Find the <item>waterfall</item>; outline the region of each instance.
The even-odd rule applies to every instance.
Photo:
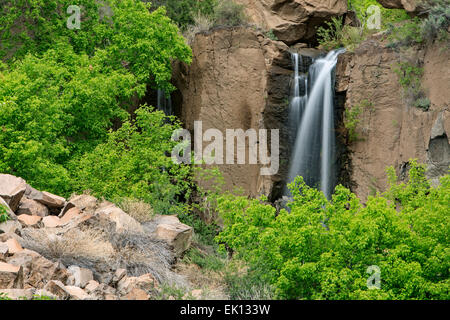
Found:
[[[336,180],[335,155],[334,110],[334,83],[333,72],[336,65],[338,56],[344,50],[338,50],[329,52],[326,57],[316,59],[309,68],[308,75],[299,73],[299,68],[302,64],[302,57],[295,53],[293,54],[294,76],[292,95],[289,108],[289,121],[291,126],[296,124],[297,129],[295,131],[296,138],[289,169],[288,183],[292,182],[296,176],[303,176],[306,183],[310,186],[319,188],[329,199],[335,186]],[[289,195],[289,190],[284,193]]]
[[[172,103],[170,95],[167,99],[165,92],[163,90],[159,89],[157,91],[157,110],[161,110],[162,111],[167,115],[172,115],[173,111],[172,110]]]

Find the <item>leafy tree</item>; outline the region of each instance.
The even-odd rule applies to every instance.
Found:
[[[408,183],[399,184],[392,168],[388,169],[391,185],[387,193],[368,198],[366,205],[362,205],[357,197],[347,189],[341,186],[336,187],[335,193],[329,202],[319,190],[308,187],[300,176],[289,186],[293,197],[289,211],[283,209],[277,216],[275,208],[261,200],[224,196],[219,201],[219,211],[224,222],[224,230],[217,238],[218,242],[225,243],[235,252],[237,257],[247,261],[253,273],[261,276],[275,286],[276,295],[280,298],[297,299],[448,299],[450,256],[449,231],[450,175],[441,178],[441,185],[435,188],[430,186],[424,176],[425,168],[412,160]],[[366,273],[368,267],[376,265],[381,269],[381,289],[368,289],[367,282],[370,274]]]
[[[111,0],[106,2],[112,10],[112,15],[102,13],[105,7],[100,7],[97,1],[80,1],[82,17],[81,30],[68,30],[65,25],[68,16],[65,10],[71,2],[66,0],[34,1],[15,0],[2,7],[0,35],[3,40],[1,48],[5,63],[0,63],[0,171],[23,177],[34,187],[63,195],[69,195],[75,188],[71,181],[77,168],[73,166],[74,160],[95,149],[98,144],[107,143],[109,128],[120,127],[121,122],[128,119],[128,110],[136,106],[136,100],[144,95],[148,83],[169,92],[174,88],[170,83],[172,71],[171,64],[174,59],[190,62],[191,52],[177,28],[165,14],[164,7],[150,13],[148,5],[136,0]],[[15,32],[23,19],[23,33]],[[169,186],[167,192],[172,192]]]
[[[0,57],[7,60],[18,59],[29,53],[40,54],[54,47],[55,43],[67,43],[71,45],[75,53],[84,53],[90,56],[96,55],[101,58],[105,69],[120,70],[125,68],[135,75],[140,83],[148,82],[155,88],[160,88],[168,92],[172,91],[174,87],[170,84],[171,72],[171,63],[173,59],[178,59],[187,63],[191,62],[191,50],[185,43],[184,38],[179,34],[178,29],[166,15],[165,8],[161,7],[149,13],[150,4],[145,4],[137,0],[107,0],[103,2],[88,0],[80,0],[77,4],[81,10],[81,22],[79,30],[67,28],[66,23],[70,15],[66,11],[69,6],[74,4],[69,0],[14,0],[1,7],[0,24]]]
[[[168,123],[165,115],[162,111],[152,112],[151,108],[143,106],[136,111],[136,118],[134,122],[127,121],[116,131],[111,131],[106,142],[98,145],[94,150],[85,154],[73,163],[75,176],[74,180],[75,190],[80,191],[88,189],[95,195],[113,200],[119,197],[130,197],[143,200],[151,204],[158,213],[178,213],[178,203],[189,198],[189,167],[173,163],[170,154],[176,142],[170,140],[174,130],[180,127],[180,123],[173,117],[170,118],[175,124]]]

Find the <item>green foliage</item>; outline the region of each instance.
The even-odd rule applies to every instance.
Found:
[[[244,13],[244,5],[237,4],[232,0],[219,0],[218,4],[214,11],[214,15],[215,25],[222,26],[236,26],[241,25],[246,22],[246,17]]]
[[[266,37],[267,37],[272,40],[274,41],[278,41],[278,39],[276,35],[274,33],[272,29],[267,32],[266,33]]]
[[[360,138],[357,129],[358,126],[361,121],[361,115],[365,110],[369,108],[373,108],[373,104],[369,100],[365,99],[360,103],[355,105],[350,108],[345,109],[344,116],[344,125],[347,130],[347,133],[349,142],[353,142],[358,140]]]
[[[32,1],[24,0],[13,0],[3,7],[0,23],[0,39],[2,39],[0,50],[0,57],[10,58],[12,52],[15,59],[23,57],[28,53],[39,54],[55,47],[55,43],[63,43],[72,45],[74,53],[84,53],[90,56],[96,55],[102,64],[103,70],[117,70],[124,72],[124,68],[133,74],[141,84],[149,82],[154,88],[160,88],[168,92],[172,91],[173,87],[170,83],[172,58],[187,62],[191,61],[191,52],[177,28],[167,16],[164,8],[160,8],[150,13],[148,9],[150,5],[137,0],[110,0],[104,1],[114,14],[108,15],[99,13],[107,10],[96,1],[86,0],[80,1],[76,4],[82,8],[81,30],[71,30],[66,27],[66,22],[70,15],[66,13],[66,9],[73,4],[70,0],[36,0]]]
[[[91,188],[97,192],[105,190],[108,197],[135,196],[157,205],[156,211],[173,212],[174,200],[182,201],[186,183],[185,178],[187,169],[173,165],[164,153],[169,151],[171,130],[179,126],[162,125],[163,114],[148,116],[140,125],[147,128],[149,123],[154,124],[155,128],[147,131],[140,141],[129,121],[119,132],[138,144],[130,153],[124,149],[112,150],[123,145],[113,143],[114,133],[108,133],[111,128],[118,128],[129,116],[127,111],[136,109],[136,100],[144,95],[148,84],[169,92],[173,89],[170,80],[172,72],[171,65],[174,58],[190,63],[192,53],[178,29],[166,15],[163,7],[149,13],[148,6],[137,0],[107,1],[112,13],[100,6],[97,1],[83,1],[76,3],[81,6],[81,30],[69,30],[65,25],[69,15],[65,12],[71,2],[66,0],[36,1],[15,0],[1,7],[0,50],[5,62],[0,64],[0,171],[22,177],[36,188],[67,196],[72,192]],[[135,161],[127,165],[119,160],[111,177],[106,174],[109,168],[89,165],[87,161],[104,164],[113,159],[114,153]],[[94,169],[100,174],[84,185],[82,183]],[[109,158],[104,160],[98,145],[108,147]],[[144,152],[146,164],[138,163],[136,152]],[[138,183],[132,188],[128,188],[131,181]],[[115,188],[107,184],[117,182]],[[17,34],[18,26],[24,31]],[[142,112],[141,118],[147,117]],[[159,133],[156,128],[163,128]],[[143,172],[148,167],[149,173]]]
[[[5,300],[3,301],[8,300],[12,300],[14,299],[9,298],[7,294],[3,293],[0,293],[0,301]]]
[[[9,217],[6,207],[2,205],[0,205],[0,223],[5,222],[9,219]]]
[[[177,23],[180,29],[184,30],[190,25],[195,24],[195,15],[200,15],[209,17],[213,16],[215,6],[217,5],[217,0],[152,0],[152,9],[162,6],[165,6],[168,15],[173,21]]]
[[[277,215],[275,208],[258,200],[241,197],[224,196],[219,201],[219,210],[224,223],[224,229],[216,240],[227,244],[235,253],[236,257],[245,260],[254,274],[273,285],[278,298],[301,299],[448,299],[450,256],[449,231],[450,175],[443,176],[439,187],[431,187],[424,176],[425,168],[411,160],[408,183],[399,184],[392,168],[387,171],[391,186],[385,193],[369,198],[364,207],[358,198],[346,188],[338,186],[329,202],[321,192],[306,185],[300,176],[289,186],[294,199],[290,204],[290,212],[283,210]],[[381,289],[368,289],[367,282],[370,274],[366,273],[368,266],[377,265],[381,270]]]
[[[397,9],[387,9],[382,6],[375,0],[348,0],[348,9],[356,12],[358,17],[360,21],[364,22],[368,17],[367,9],[371,6],[375,6],[380,7],[382,28],[385,28],[387,25],[405,20],[409,18],[405,10]]]
[[[275,298],[274,293],[274,289],[267,280],[262,277],[259,273],[248,271],[242,271],[232,264],[230,264],[224,273],[224,279],[227,286],[227,292],[231,300],[271,300]]]
[[[218,271],[222,270],[225,266],[224,256],[217,253],[209,254],[200,250],[196,248],[191,248],[184,256],[182,260],[185,263],[190,264],[192,263],[198,265],[202,269],[214,271]]]
[[[37,188],[41,188],[61,194],[69,193],[69,172],[66,164],[75,155],[87,151],[105,138],[113,119],[125,119],[127,114],[123,107],[133,94],[142,94],[143,87],[137,85],[135,77],[124,72],[115,71],[105,72],[96,57],[90,58],[86,55],[76,54],[68,45],[58,44],[55,49],[48,50],[40,58],[30,55],[13,63],[7,71],[0,73],[0,98],[2,102],[0,110],[0,155],[0,171],[11,173],[24,178]]]
[[[73,162],[74,182],[75,190],[79,192],[88,189],[92,191],[94,195],[111,199],[126,197],[143,200],[151,204],[156,212],[165,214],[178,212],[183,209],[179,203],[189,198],[189,180],[190,168],[186,166],[175,164],[169,155],[177,142],[170,140],[174,130],[180,127],[180,123],[173,117],[169,117],[173,123],[167,123],[165,114],[160,111],[152,112],[152,109],[142,106],[136,113],[135,122],[125,121],[119,129],[108,134],[107,141],[99,145],[94,149]]]
[[[330,50],[344,47],[351,51],[352,51],[366,38],[367,32],[364,28],[354,27],[347,25],[344,26],[341,18],[333,17],[331,21],[326,22],[327,27],[320,26],[317,30],[317,35],[319,43],[322,48],[326,50]]]
[[[432,42],[436,39],[439,41],[448,41],[449,37],[450,17],[450,0],[430,0],[423,2],[423,11],[419,16],[409,20],[403,24],[395,26],[391,24],[388,29],[389,31],[390,46],[392,47],[418,45]]]
[[[392,24],[388,26],[389,39],[391,43],[389,45],[390,47],[403,46],[408,46],[420,44],[424,42],[424,38],[422,34],[422,20],[416,17],[399,25],[394,25]]]
[[[393,70],[398,76],[399,82],[404,89],[405,97],[408,103],[422,109],[426,111],[430,108],[430,100],[426,97],[423,89],[421,83],[423,72],[423,68],[417,66],[408,62],[402,62]]]

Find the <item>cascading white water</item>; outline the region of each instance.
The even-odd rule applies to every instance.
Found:
[[[288,183],[292,182],[296,176],[302,176],[308,185],[320,188],[328,199],[330,197],[335,183],[336,173],[334,169],[335,155],[334,107],[333,71],[336,65],[338,56],[344,50],[338,50],[329,52],[326,57],[317,59],[309,68],[309,76],[299,75],[298,67],[300,58],[298,54],[293,54],[294,76],[293,94],[290,105],[289,122],[298,121],[295,144],[290,163]],[[304,94],[300,95],[302,80],[305,86]]]
[[[165,92],[163,90],[159,89],[157,91],[157,109],[162,111],[167,115],[172,115],[173,111],[172,110],[172,103],[170,95],[167,99]]]

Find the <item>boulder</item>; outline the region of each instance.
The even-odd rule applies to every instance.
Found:
[[[90,300],[91,298],[84,290],[76,286],[65,286],[66,293],[67,292],[68,292],[70,301],[71,300]]]
[[[42,219],[42,224],[43,222],[44,227],[49,228],[53,228],[57,227],[61,225],[61,219],[56,216],[47,216]]]
[[[10,207],[12,211],[16,211],[19,205],[19,203],[26,190],[27,185],[25,180],[8,174],[0,174],[0,195]]]
[[[44,205],[34,200],[23,197],[20,202],[19,206],[16,212],[17,215],[25,214],[30,215],[35,215],[43,217],[49,215],[49,211],[47,207]]]
[[[9,234],[14,234],[20,232],[22,228],[21,224],[17,221],[9,220],[8,221],[1,223],[0,224],[0,234],[4,234],[2,233]]]
[[[8,263],[0,262],[0,289],[24,289],[23,268],[20,266],[13,265]]]
[[[94,197],[90,195],[83,194],[81,195],[76,195],[70,198],[69,201],[71,203],[75,206],[81,210],[82,210],[87,213],[93,214],[94,213],[96,209],[98,204],[98,200]]]
[[[121,280],[127,275],[127,273],[126,269],[117,269],[112,279],[112,281],[115,285],[116,284]]]
[[[150,298],[146,291],[143,290],[138,288],[133,288],[129,293],[121,298],[121,300],[149,300]]]
[[[0,293],[6,294],[9,298],[16,300],[31,300],[33,297],[35,293],[35,289],[31,288],[27,289],[0,289]]]
[[[70,274],[66,270],[63,265],[57,262],[53,262],[47,259],[36,252],[28,249],[23,249],[23,250],[7,258],[7,262],[12,265],[23,267],[23,272],[25,287],[43,288],[45,284],[48,280],[58,280],[65,283]]]
[[[92,282],[86,286],[86,289],[89,293],[92,298],[98,300],[118,300],[118,298],[116,295],[116,290],[113,288],[103,283],[102,283],[98,285],[94,285],[92,285]],[[95,286],[95,289],[91,290],[91,286]],[[87,290],[88,286],[89,287],[89,291]]]
[[[60,218],[60,221],[61,225],[64,225],[68,223],[74,219],[78,217],[80,217],[81,213],[82,213],[80,209],[76,207],[74,207],[70,209]]]
[[[178,218],[174,219],[172,217],[171,221],[166,221],[169,223],[162,223],[157,226],[155,234],[157,238],[166,241],[173,249],[176,255],[179,256],[189,248],[191,244],[193,232],[193,228],[180,222],[179,222]]]
[[[235,0],[236,2],[244,5],[246,14],[250,22],[258,26],[267,31],[271,30],[276,37],[289,45],[304,40],[311,40],[315,35],[316,27],[335,16],[343,16],[347,11],[347,0],[265,0]]]
[[[100,283],[94,280],[90,280],[84,288],[87,293],[89,294],[96,291],[99,287],[100,285]]]
[[[45,285],[44,290],[55,296],[56,296],[61,299],[64,300],[68,299],[70,296],[70,294],[62,282],[58,280],[51,280]]]
[[[93,274],[91,270],[74,265],[73,265],[68,268],[68,271],[71,275],[68,280],[68,283],[70,283],[75,286],[82,288],[84,288],[88,283],[94,279]]]
[[[105,201],[99,207],[95,212],[95,214],[101,216],[105,217],[116,224],[116,232],[124,232],[141,233],[143,232],[143,228],[140,223],[133,218],[127,214],[121,209],[112,203]]]
[[[150,274],[145,274],[139,277],[130,277],[126,276],[120,280],[117,286],[118,293],[122,296],[124,296],[131,292],[134,288],[141,289],[147,291],[151,290],[157,287],[157,282],[155,278]]]
[[[42,219],[42,217],[33,215],[33,216],[28,215],[26,214],[22,214],[17,217],[20,222],[26,227],[37,227]]]
[[[422,7],[419,0],[376,0],[384,7],[390,9],[403,9],[407,11],[409,13],[418,13],[422,8]]]
[[[9,254],[14,254],[22,251],[23,249],[22,247],[16,239],[12,238],[6,241],[7,247],[8,245],[8,250]]]
[[[9,249],[9,247],[7,243],[5,242],[0,242],[0,258],[8,253]]]
[[[75,203],[74,205],[72,202],[68,201],[61,210],[59,214],[58,213],[58,217],[60,217],[60,218],[65,215],[68,210],[70,210],[70,209],[75,207]]]
[[[55,195],[45,191],[39,191],[35,189],[28,185],[27,186],[25,194],[28,198],[37,201],[42,204],[48,207],[53,209],[62,208],[65,206],[66,202],[65,198]]]

